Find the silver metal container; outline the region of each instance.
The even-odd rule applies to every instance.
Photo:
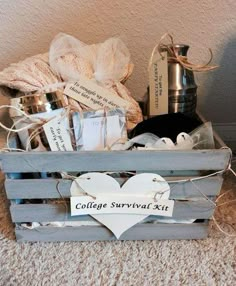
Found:
[[[28,115],[33,118],[37,118],[48,119],[61,113],[62,109],[66,107],[68,104],[66,101],[62,91],[57,90],[53,92],[47,93],[34,93],[20,97],[16,98],[12,98],[10,102],[12,106],[18,109],[9,109],[10,116],[15,123],[16,129],[24,128],[28,126],[31,122],[28,120],[20,120],[25,117],[18,110],[22,111]],[[45,133],[41,130],[40,134],[33,139],[30,144],[30,151],[43,151],[50,150],[48,142]],[[39,126],[36,124],[28,129],[23,130],[18,132],[19,137],[23,148],[26,149],[28,140],[31,133]]]
[[[184,68],[180,63],[172,59],[170,54],[168,51],[168,97],[169,101],[168,106],[169,113],[173,113],[180,112],[190,116],[193,116],[195,113],[197,102],[197,86],[194,79],[194,75],[192,71]],[[176,44],[173,46],[171,45],[167,46],[171,49],[175,48],[174,49],[177,54],[183,56],[187,57],[187,52],[190,46],[182,44]],[[163,48],[162,50],[167,50],[169,49]]]
[[[19,109],[29,115],[41,113],[48,113],[53,111],[54,110],[62,108],[67,106],[68,104],[65,100],[65,98],[63,92],[57,90],[57,91],[52,92],[48,93],[33,93],[29,95],[25,95],[21,97],[11,99],[11,105],[18,108]],[[10,116],[13,118],[17,116],[21,116],[22,114],[17,111],[18,110],[12,109],[10,111]]]

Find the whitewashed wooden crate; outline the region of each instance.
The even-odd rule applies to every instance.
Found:
[[[71,181],[62,179],[46,178],[23,179],[24,173],[57,172],[73,172],[110,171],[119,172],[130,171],[139,173],[144,172],[150,172],[159,174],[167,180],[174,180],[192,178],[204,174],[225,169],[229,162],[231,154],[230,150],[221,148],[224,144],[217,135],[216,142],[217,149],[209,150],[169,151],[111,151],[61,152],[16,152],[4,153],[0,154],[2,169],[6,176],[5,185],[6,194],[11,203],[10,210],[12,222],[16,224],[15,231],[17,241],[21,242],[28,241],[71,241],[104,240],[116,240],[115,236],[104,226],[54,227],[47,226],[32,230],[22,228],[18,224],[32,222],[74,221],[93,220],[90,216],[82,216],[70,217],[69,203],[67,211],[64,204],[37,203],[37,199],[60,199],[60,194],[65,198],[69,198]],[[196,181],[194,186],[190,181],[183,183],[170,183],[171,191],[170,199],[175,200],[173,219],[197,219],[195,223],[187,224],[147,223],[143,221],[125,232],[119,240],[142,240],[165,239],[202,239],[208,235],[208,222],[214,211],[214,205],[204,198],[200,192],[212,199],[220,192],[223,180],[222,175],[218,175]],[[15,203],[16,199],[31,199],[35,203],[19,204]]]

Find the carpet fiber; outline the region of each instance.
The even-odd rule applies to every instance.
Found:
[[[212,286],[217,285],[222,286],[235,285],[236,277],[235,251],[236,245],[236,237],[227,237],[217,229],[212,222],[210,226],[209,238],[202,240],[127,241],[105,242],[77,242],[55,243],[31,243],[17,244],[14,239],[13,227],[10,221],[7,202],[3,190],[0,194],[0,286],[16,285],[29,286],[39,285],[62,286],[67,285],[71,286],[108,285],[126,286],[133,285],[137,286],[150,285],[155,285],[159,286],[166,285]],[[224,221],[223,226],[226,231],[235,231],[236,221],[236,204],[232,203],[221,207],[216,211],[217,220]],[[235,179],[230,173],[226,178],[223,190],[233,189],[222,200],[236,199]]]

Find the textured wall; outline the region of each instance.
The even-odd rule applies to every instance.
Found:
[[[10,63],[15,62],[35,54],[47,51],[53,37],[59,32],[68,33],[87,43],[92,43],[102,41],[111,36],[120,36],[129,47],[135,67],[133,74],[127,84],[136,98],[142,98],[146,90],[147,82],[147,63],[153,47],[164,33],[168,31],[173,34],[177,42],[190,44],[189,58],[193,61],[200,63],[206,61],[209,55],[206,48],[211,47],[214,54],[214,63],[219,64],[221,68],[213,72],[195,75],[199,86],[198,99],[198,107],[212,122],[236,122],[236,92],[236,0],[230,0],[152,0],[134,0],[130,1],[124,0],[86,0],[36,0],[0,0],[0,69],[7,67]],[[1,98],[1,103],[5,102]]]

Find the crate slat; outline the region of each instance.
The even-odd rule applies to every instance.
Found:
[[[8,199],[24,199],[53,198],[61,198],[60,194],[65,198],[70,198],[70,187],[72,182],[68,180],[58,179],[29,179],[25,180],[19,179],[6,179],[5,186],[6,192]],[[196,188],[191,182],[184,183],[169,183],[171,190],[170,199],[187,199],[195,197],[195,198],[203,196],[200,193]],[[207,196],[216,196],[220,191],[222,185],[223,179],[220,175],[216,177],[211,177],[196,181],[193,183]],[[191,177],[165,177],[165,180],[169,181],[172,180],[185,180]],[[58,189],[60,192],[59,194]]]
[[[79,227],[65,227],[61,228],[57,227],[42,227],[39,229],[27,230],[17,229],[15,230],[17,242],[36,241],[46,242],[73,241],[90,241],[113,240],[117,240],[114,236],[107,228],[100,226],[83,226]],[[205,221],[204,223],[180,224],[139,224],[126,231],[120,238],[119,240],[152,240],[175,239],[202,239],[206,237],[208,233],[208,225]]]
[[[56,172],[65,171],[69,172],[78,171],[111,171],[144,170],[148,171],[157,170],[221,170],[226,168],[230,158],[231,154],[229,150],[225,149],[226,150],[204,150],[152,151],[90,151],[68,152],[13,152],[1,154],[2,168],[5,173],[12,172]]]
[[[10,207],[11,216],[13,222],[37,222],[70,221],[74,221],[79,220],[79,216],[70,216],[69,209],[69,205],[67,208],[67,213],[66,210],[65,205],[61,204],[12,204]],[[200,200],[196,201],[176,201],[175,204],[172,218],[181,219],[206,219],[210,218],[213,214],[214,210],[214,206],[209,202],[205,200]]]

